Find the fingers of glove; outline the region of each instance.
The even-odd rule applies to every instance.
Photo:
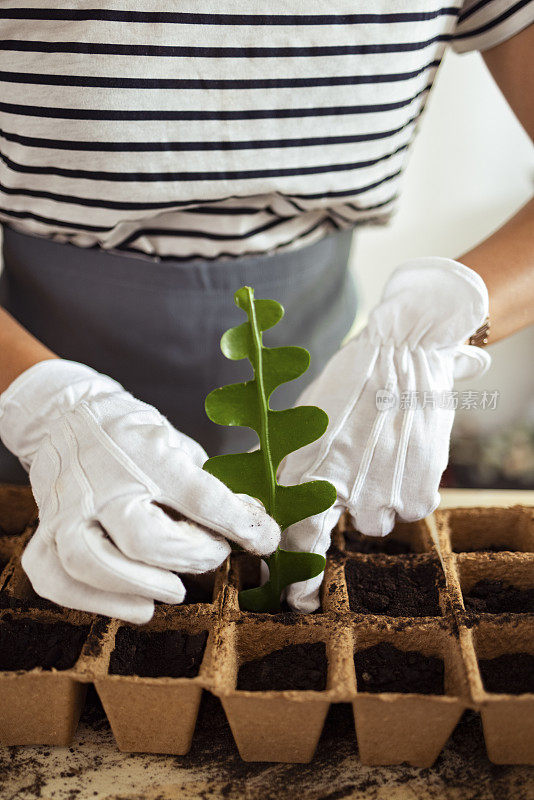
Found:
[[[386,506],[372,505],[373,504],[366,505],[363,499],[356,508],[349,508],[349,515],[354,526],[357,531],[368,536],[383,537],[390,533],[394,529],[396,513],[394,508]]]
[[[374,410],[368,402],[365,415],[368,422],[365,440],[361,441],[356,455],[358,467],[349,495],[347,506],[359,531],[367,535],[385,536],[394,528],[395,512],[403,505],[402,486],[406,468],[407,453],[417,429],[421,427],[423,410],[412,407],[411,402],[405,405],[398,403],[399,387],[409,396],[410,392],[421,391],[422,387],[434,386],[426,356],[421,351],[419,364],[415,365],[413,356],[405,349],[398,351],[391,350],[383,361],[381,373],[390,375],[389,387],[398,401],[375,405]],[[432,448],[432,439],[426,446]]]
[[[221,534],[226,538],[259,555],[272,553],[277,547],[280,537],[280,529],[274,519],[267,514],[263,506],[258,506],[239,497],[234,493],[221,481],[209,473],[191,464],[186,468],[177,469],[171,486],[166,486],[166,493],[157,498],[161,502],[175,508],[192,520],[209,529]]]
[[[395,435],[395,427],[385,415],[395,416],[395,410],[379,411],[376,418],[377,425],[373,426],[369,437],[358,458],[358,470],[353,479],[353,484],[350,490],[347,507],[359,532],[367,535],[384,536],[393,529],[395,516],[395,499],[397,492],[397,483],[402,474],[404,454],[400,448],[399,436]]]
[[[65,572],[56,552],[54,542],[37,531],[27,546],[21,558],[21,564],[34,589],[40,596],[66,607],[117,618],[139,625],[147,623],[153,617],[154,605],[152,600],[140,596],[115,592],[103,592],[74,579]]]
[[[402,520],[410,521],[419,520],[431,512],[439,503],[438,487],[441,476],[447,464],[450,436],[455,410],[435,397],[436,392],[428,391],[428,402],[419,403],[417,408],[404,411],[404,418],[397,425],[399,443],[397,453],[404,446],[404,460],[396,459],[399,463],[395,488],[392,494],[392,504]],[[436,353],[426,354],[418,350],[412,355],[413,383],[416,387],[437,387],[442,391],[452,388],[452,364],[450,358],[444,358]]]
[[[179,578],[169,571],[130,559],[118,550],[100,524],[95,520],[86,520],[75,526],[60,528],[56,534],[56,545],[59,558],[65,570],[72,578],[102,591],[139,595],[146,598],[172,604],[182,602],[185,596],[185,589]]]
[[[290,526],[283,535],[282,547],[287,550],[319,553],[324,556],[330,544],[332,531],[337,523],[342,512],[342,505],[336,504],[324,512]],[[287,599],[291,607],[305,614],[314,611],[319,605],[319,588],[322,582],[324,572],[315,578],[293,584],[287,588]]]
[[[153,504],[149,498],[119,498],[106,504],[99,513],[98,519],[115,544],[124,555],[135,561],[174,571],[188,573],[203,573],[217,568],[231,552],[228,542],[222,537],[201,527],[189,520],[174,521],[165,511]]]
[[[301,613],[311,613],[317,610],[320,605],[320,589],[324,576],[324,572],[319,575],[307,581],[290,585],[286,590],[286,598],[289,605],[292,609]]]
[[[442,409],[422,409],[417,412],[421,417],[419,425],[415,427],[408,447],[397,509],[399,516],[407,522],[419,520],[431,513],[440,503],[439,486],[441,477],[447,465],[450,436],[454,415],[454,411]]]

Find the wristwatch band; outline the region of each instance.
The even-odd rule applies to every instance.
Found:
[[[469,344],[474,346],[481,347],[485,347],[488,343],[489,334],[490,330],[490,321],[488,316],[483,324],[471,335],[468,341]]]

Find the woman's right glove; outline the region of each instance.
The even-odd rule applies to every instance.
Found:
[[[483,279],[467,266],[445,257],[421,257],[401,264],[388,279],[380,303],[372,310],[367,327],[334,355],[319,376],[301,393],[298,403],[321,406],[330,417],[325,436],[286,456],[278,476],[280,483],[289,485],[314,480],[328,480],[337,488],[337,503],[324,512],[296,523],[283,533],[282,546],[290,550],[311,551],[324,555],[330,545],[331,533],[343,510],[347,509],[358,532],[381,537],[393,530],[396,517],[408,521],[420,520],[438,507],[440,478],[447,464],[451,431],[455,410],[453,388],[455,379],[479,376],[490,366],[490,354],[465,342],[488,316],[489,295]],[[297,611],[310,612],[319,606],[318,590],[322,576],[289,586],[286,599]]]
[[[202,573],[218,567],[231,551],[227,539],[255,553],[267,554],[276,549],[281,534],[276,523],[261,507],[231,492],[222,482],[201,468],[208,456],[198,443],[175,429],[155,408],[136,399],[115,381],[80,363],[50,358],[23,372],[0,397],[0,438],[27,470],[39,511],[39,526],[22,555],[22,565],[37,593],[64,606],[120,618],[141,625],[153,615],[154,600],[170,603],[182,603],[186,591],[177,573]],[[155,502],[175,510],[186,519],[174,522]]]

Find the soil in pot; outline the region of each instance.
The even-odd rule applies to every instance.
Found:
[[[476,583],[464,596],[464,604],[467,611],[474,613],[488,613],[492,614],[507,613],[534,613],[534,589],[522,589],[500,580],[493,580],[485,579]]]
[[[178,630],[154,631],[142,631],[125,626],[118,629],[115,641],[115,646],[110,659],[110,673],[120,675],[137,675],[143,677],[193,678],[197,676],[200,668],[208,635],[206,630],[194,635]]]
[[[517,694],[526,693],[534,693],[534,655],[527,653],[510,653],[491,659],[480,659],[479,665],[484,687],[488,692]]]
[[[0,622],[0,671],[31,670],[35,668],[65,670],[73,667],[79,656],[85,640],[89,632],[89,626],[79,626],[59,621],[46,623],[30,619],[15,619],[6,614]]]
[[[413,552],[409,544],[397,540],[391,536],[379,537],[366,536],[356,531],[345,533],[345,550],[349,552],[354,552],[367,554],[405,555]]]
[[[393,559],[386,562],[350,560],[346,563],[345,570],[350,609],[358,613],[386,615],[396,617],[405,616],[416,617],[441,615],[438,588],[443,585],[444,577],[439,563],[435,559],[416,562],[402,559]]]
[[[376,693],[393,692],[429,694],[444,694],[444,663],[442,659],[428,656],[416,651],[401,651],[388,642],[381,642],[373,646],[356,653],[354,657],[358,691]]]
[[[189,575],[179,574],[179,577],[183,584],[186,590],[186,595],[182,605],[188,605],[201,603],[204,604],[211,604],[213,601],[213,575],[209,574],[202,575]]]
[[[453,552],[460,553],[479,553],[486,552],[491,553],[512,552],[515,550],[507,545],[491,544],[493,545],[475,545],[471,547],[468,546],[462,547],[453,546]]]
[[[326,689],[327,668],[326,647],[324,642],[315,642],[289,645],[281,649],[274,651],[263,657],[242,664],[239,670],[237,684],[237,690],[258,691],[310,690],[321,691]]]
[[[9,609],[22,611],[41,610],[50,610],[58,612],[64,610],[64,608],[47,599],[39,597],[29,585],[26,589],[26,597],[23,599],[12,595],[4,590],[0,591],[0,609]]]

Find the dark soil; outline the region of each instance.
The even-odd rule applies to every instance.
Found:
[[[275,651],[261,658],[244,663],[239,669],[237,685],[237,690],[254,691],[312,690],[323,691],[326,687],[327,666],[326,647],[324,642],[316,642],[290,645]]]
[[[183,584],[186,590],[186,595],[182,605],[188,605],[201,603],[208,604],[213,602],[213,575],[189,575],[179,574],[179,577]]]
[[[349,552],[354,552],[366,554],[376,554],[399,555],[412,553],[413,551],[409,544],[397,540],[391,536],[379,537],[367,536],[355,531],[345,533],[345,550]]]
[[[156,631],[148,632],[125,626],[118,630],[110,662],[110,674],[135,675],[146,677],[194,678],[198,675],[207,640],[207,630],[194,635],[178,630]]]
[[[507,552],[514,552],[515,549],[507,545],[491,544],[493,545],[482,546],[484,545],[470,547],[470,546],[463,547],[453,546],[453,552],[460,553],[467,553],[471,552],[475,553],[480,552],[496,553]]]
[[[0,571],[1,573],[6,566],[7,566],[9,559],[1,558],[0,556]]]
[[[441,659],[427,656],[415,651],[401,651],[389,643],[382,642],[356,653],[354,657],[357,679],[358,691],[375,693],[388,692],[416,693],[425,694],[444,694],[444,663]]]
[[[28,611],[32,609],[62,611],[63,607],[51,601],[41,597],[31,590],[30,590],[27,598],[23,599],[15,597],[6,591],[0,591],[0,609],[7,609]]]
[[[529,693],[534,693],[534,655],[526,653],[510,653],[491,659],[478,661],[485,689],[489,692],[514,694]]]
[[[467,611],[475,613],[488,613],[492,614],[507,613],[534,613],[534,589],[521,589],[499,580],[491,580],[485,579],[476,583],[464,596],[464,604]]]
[[[11,528],[7,529],[1,526],[0,527],[0,538],[12,538],[20,536],[24,532],[29,522],[29,518],[28,520],[24,520],[24,522],[17,525],[13,525]]]
[[[77,660],[89,631],[89,626],[78,626],[63,622],[45,623],[30,619],[14,619],[9,615],[5,615],[0,623],[0,670],[10,671],[17,670],[31,670],[35,668],[65,670],[71,668]]]
[[[406,616],[416,617],[441,615],[439,600],[438,586],[443,585],[444,579],[440,564],[435,560],[414,561],[414,560],[393,560],[385,562],[348,560],[345,571],[350,607],[352,611],[360,613],[388,615],[393,617]]]

